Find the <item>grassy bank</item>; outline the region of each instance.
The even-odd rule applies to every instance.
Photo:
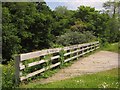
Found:
[[[43,85],[39,83],[28,83],[30,84],[19,86],[22,88],[117,88],[119,87],[118,78],[118,69],[114,69],[106,71],[95,73],[97,74],[92,74],[84,75],[77,77],[73,78],[60,81],[52,82],[54,83],[43,84]]]
[[[103,50],[110,51],[118,53],[120,53],[120,47],[119,43],[114,43],[110,44],[106,44],[104,47],[100,48]]]

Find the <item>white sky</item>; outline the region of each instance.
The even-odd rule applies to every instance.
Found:
[[[108,0],[45,0],[47,4],[52,10],[56,8],[54,7],[61,6],[67,6],[68,9],[72,10],[76,10],[78,6],[79,7],[81,5],[90,6],[91,7],[95,7],[96,10],[102,10],[103,8],[103,3],[107,1],[110,1]]]

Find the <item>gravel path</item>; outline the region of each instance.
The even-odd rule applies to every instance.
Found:
[[[73,63],[71,66],[64,69],[62,69],[55,74],[53,76],[46,79],[41,79],[40,82],[42,84],[56,81],[58,80],[62,80],[73,77],[85,74],[89,74],[102,71],[108,70],[113,68],[117,68],[118,66],[118,56],[120,56],[120,55],[117,54],[117,53],[106,51],[100,51],[98,52],[93,54],[87,57],[83,58],[81,58]]]

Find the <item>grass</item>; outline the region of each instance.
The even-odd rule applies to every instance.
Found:
[[[119,88],[118,75],[118,69],[116,68],[114,69],[105,71],[96,73],[94,74],[90,74],[84,75],[77,77],[73,78],[60,81],[58,81],[51,83],[46,84],[34,83],[28,83],[30,84],[20,86],[20,88]]]
[[[120,53],[120,48],[119,43],[114,43],[112,44],[108,44],[101,48],[103,50],[110,51],[118,53]]]

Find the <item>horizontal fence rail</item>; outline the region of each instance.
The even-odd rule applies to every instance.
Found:
[[[99,41],[95,41],[97,42],[92,42],[88,43],[75,45],[69,46],[62,48],[57,48],[42,50],[28,53],[22,54],[18,54],[20,55],[16,56],[15,64],[16,69],[15,73],[16,77],[16,83],[20,83],[19,82],[27,79],[34,76],[39,74],[49,69],[51,69],[61,65],[62,64],[71,60],[77,59],[81,56],[90,52],[98,48],[99,48]],[[35,67],[41,67],[39,68],[35,69],[37,68]],[[26,74],[26,71],[30,71],[28,72]]]

